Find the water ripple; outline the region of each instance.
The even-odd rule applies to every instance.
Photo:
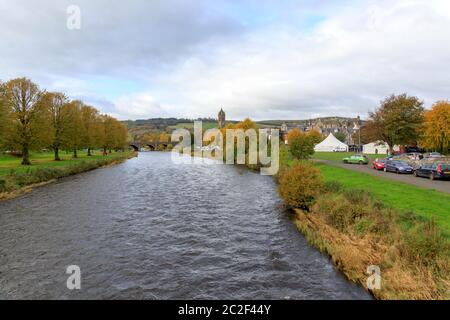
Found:
[[[276,188],[271,178],[231,166],[192,165],[173,165],[167,153],[144,154],[119,166],[98,170],[62,180],[18,199],[0,203],[0,298],[7,299],[23,298],[46,299],[233,299],[369,299],[369,295],[343,278],[324,256],[309,246],[290,221],[276,193]],[[65,268],[69,265],[79,265],[82,272],[82,291],[67,291]]]

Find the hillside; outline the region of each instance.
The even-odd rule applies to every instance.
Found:
[[[193,129],[193,125],[194,121],[203,121],[203,129],[217,128],[217,120],[212,118],[192,119],[178,118],[152,118],[154,119],[140,120],[131,121],[133,120],[123,121],[129,129],[130,139],[134,140],[138,140],[145,135],[157,133],[164,133],[171,134],[176,128],[184,128],[189,130]],[[341,127],[344,125],[351,126],[358,119],[354,118],[334,117],[326,117],[322,118],[301,120],[266,120],[256,122],[259,127],[264,128],[280,128],[283,123],[286,123],[289,128],[298,127],[306,127],[314,125],[318,123],[326,127]],[[237,123],[237,121],[228,121],[225,123]]]

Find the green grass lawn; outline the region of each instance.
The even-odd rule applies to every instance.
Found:
[[[32,153],[30,158],[32,165],[30,166],[21,166],[21,158],[15,157],[10,155],[0,154],[0,177],[7,175],[13,170],[18,173],[25,172],[29,170],[34,170],[38,168],[57,167],[64,167],[82,161],[93,160],[100,159],[104,157],[100,151],[95,151],[93,156],[89,157],[87,155],[85,152],[79,152],[77,159],[72,158],[72,153],[60,152],[60,157],[62,161],[57,162],[53,160],[54,156],[53,152],[37,153]],[[118,157],[124,154],[119,152],[118,153],[114,152],[107,157],[111,158]]]
[[[313,155],[314,160],[315,159],[324,160],[338,161],[342,161],[343,158],[357,154],[359,153],[349,152],[318,152]],[[377,154],[368,154],[367,156],[372,159],[381,158],[386,158],[386,155]]]
[[[349,188],[361,189],[369,191],[378,199],[388,206],[399,209],[405,212],[409,211],[428,219],[434,217],[444,232],[450,236],[450,195],[442,192],[421,188],[411,185],[346,169],[318,163],[317,166],[321,171],[326,181],[337,181]]]

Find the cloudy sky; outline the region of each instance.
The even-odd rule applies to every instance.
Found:
[[[105,112],[123,119],[139,119],[157,117],[215,117],[222,105],[230,119],[240,119],[248,116],[254,119],[301,119],[319,116],[365,116],[368,110],[373,110],[381,99],[393,93],[407,93],[421,97],[427,106],[437,100],[450,99],[450,0],[299,0],[295,1],[233,0],[126,0],[0,0],[0,81],[23,76],[29,77],[47,90],[65,92],[72,98],[80,98]],[[81,13],[81,29],[67,29],[67,20],[72,17],[67,10],[70,5],[78,6]]]

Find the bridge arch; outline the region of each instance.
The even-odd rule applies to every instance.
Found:
[[[134,144],[131,144],[130,147],[131,148],[135,151],[139,151],[139,147]]]

